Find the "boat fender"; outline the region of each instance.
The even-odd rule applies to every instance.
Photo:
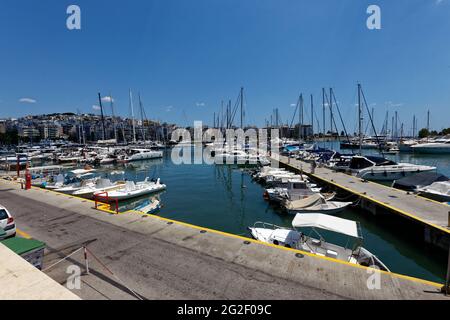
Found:
[[[279,244],[278,240],[274,240],[273,243],[275,245],[279,245]]]

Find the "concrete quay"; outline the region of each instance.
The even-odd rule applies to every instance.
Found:
[[[0,203],[5,206],[14,214],[20,234],[44,241],[48,246],[44,268],[77,249],[86,241],[97,239],[87,247],[99,259],[89,258],[90,272],[81,276],[82,287],[71,291],[83,299],[282,299],[449,299],[439,292],[442,284],[385,272],[379,272],[379,287],[373,285],[374,270],[328,258],[320,257],[296,250],[265,244],[246,238],[166,219],[158,216],[148,216],[132,212],[118,214],[94,209],[94,202],[41,189],[21,190],[17,183],[0,180]],[[60,284],[65,284],[68,276],[66,272],[69,265],[78,265],[83,271],[84,265],[83,254],[76,254],[46,272]]]

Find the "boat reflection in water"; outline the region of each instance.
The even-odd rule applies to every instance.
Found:
[[[120,201],[119,204],[119,212],[124,212],[132,210],[137,211],[144,214],[157,214],[160,210],[162,206],[162,201],[161,203],[160,197],[164,192],[159,193],[150,196],[148,195],[128,200]],[[114,207],[115,207],[115,204],[110,204]],[[116,208],[110,208],[114,210]]]

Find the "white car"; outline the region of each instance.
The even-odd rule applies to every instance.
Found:
[[[6,234],[5,238],[14,237],[16,234],[16,228],[15,224],[14,219],[11,215],[6,208],[0,205],[0,228],[4,230]]]

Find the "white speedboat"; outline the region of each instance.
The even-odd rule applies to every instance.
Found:
[[[406,163],[398,163],[381,157],[369,156],[354,156],[351,160],[348,171],[355,174],[358,177],[366,180],[381,181],[390,181],[400,179],[407,176],[422,172],[435,171],[436,167]]]
[[[73,194],[74,192],[87,187],[90,186],[95,186],[95,183],[96,179],[94,178],[92,179],[83,180],[65,185],[60,188],[54,189],[54,191],[63,193],[68,194]]]
[[[352,202],[348,202],[328,201],[320,194],[317,193],[305,198],[298,200],[283,200],[282,204],[287,212],[287,213],[292,214],[305,213],[309,213],[316,212],[314,213],[336,214],[342,211],[347,207],[352,204]]]
[[[270,188],[265,190],[264,196],[267,200],[279,203],[285,200],[297,200],[305,198],[310,196],[321,191],[321,188],[317,188],[317,186],[311,184],[306,180],[290,179],[292,180],[288,180],[287,188]]]
[[[419,188],[417,190],[418,194],[423,196],[437,201],[444,202],[450,202],[450,181],[438,181],[436,182],[435,182],[430,185]]]
[[[411,146],[411,148],[414,153],[435,154],[450,154],[450,139],[448,138],[444,138],[440,139],[437,139],[431,142],[427,143],[421,143]]]
[[[264,166],[270,164],[270,161],[266,157],[254,154],[250,154],[244,151],[245,150],[236,149],[227,151],[225,150],[218,152],[216,150],[214,157],[214,162],[217,164],[228,164],[249,165],[262,165]]]
[[[76,196],[90,199],[93,197],[94,193],[101,193],[113,190],[122,187],[125,182],[124,181],[120,181],[113,183],[109,179],[101,178],[97,180],[96,180],[95,184],[91,185],[87,185],[84,187],[80,189],[73,192],[72,195]]]
[[[362,247],[363,239],[360,226],[357,222],[323,214],[312,213],[308,214],[297,214],[292,222],[293,228],[286,228],[263,222],[256,222],[253,227],[249,227],[252,237],[262,242],[296,249],[308,252],[319,256],[332,258],[351,263],[366,266],[377,267],[382,270],[389,271],[385,264],[377,257],[366,249]],[[320,232],[322,230],[344,236],[348,238],[346,246],[342,246],[328,242]]]
[[[162,191],[166,189],[166,185],[161,183],[159,178],[156,182],[152,181],[149,181],[147,177],[144,181],[139,182],[135,183],[134,181],[127,181],[122,185],[118,188],[113,189],[109,191],[106,190],[107,194],[107,198],[114,200],[123,200],[141,196],[148,194]],[[97,193],[94,193],[94,197]]]
[[[125,163],[135,161],[153,159],[161,158],[163,157],[163,153],[162,151],[158,151],[147,149],[132,149],[125,155],[119,156],[117,160],[117,162]]]

